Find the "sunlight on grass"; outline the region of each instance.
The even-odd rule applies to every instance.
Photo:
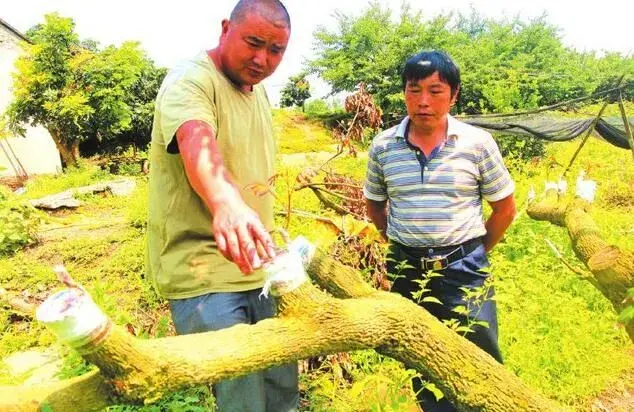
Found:
[[[278,153],[284,154],[328,151],[332,151],[332,146],[337,143],[330,132],[324,128],[315,121],[308,121],[305,115],[301,112],[287,109],[273,109],[274,129],[274,134],[277,141]]]

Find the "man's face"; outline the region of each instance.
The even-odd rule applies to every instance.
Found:
[[[417,126],[426,129],[434,129],[440,125],[444,125],[445,119],[456,99],[458,93],[457,92],[452,95],[450,85],[440,79],[437,71],[426,78],[415,81],[407,81],[405,89],[405,101],[408,114],[412,122]]]
[[[239,23],[226,20],[222,21],[222,31],[220,43],[222,65],[226,75],[234,82],[240,85],[254,85],[260,82],[272,74],[280,63],[287,46],[290,34],[289,28],[280,26],[273,23],[256,13],[248,13]]]

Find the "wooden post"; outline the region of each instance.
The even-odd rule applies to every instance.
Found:
[[[624,105],[621,92],[619,95],[619,106],[621,114],[624,124],[624,128],[630,147],[634,158],[634,139],[630,125],[626,114]]]
[[[579,153],[583,147],[594,130],[603,113],[605,109],[609,103],[606,95],[606,100],[594,120],[587,132],[581,143],[573,155],[568,165],[564,171],[561,178],[563,179],[567,174]],[[619,89],[624,79],[625,75],[622,75],[619,80],[615,89]]]

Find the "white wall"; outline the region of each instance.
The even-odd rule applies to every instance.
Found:
[[[29,175],[34,174],[57,173],[62,170],[59,153],[52,139],[46,130],[41,127],[27,127],[26,137],[15,137],[4,140],[1,144],[6,150],[9,145]],[[0,113],[4,112],[12,100],[12,93],[11,89],[12,79],[11,74],[14,70],[14,62],[22,51],[19,45],[20,39],[13,33],[0,24]],[[15,164],[15,158],[9,152],[10,160],[0,148],[0,176],[14,176],[16,172],[11,165],[10,159]]]

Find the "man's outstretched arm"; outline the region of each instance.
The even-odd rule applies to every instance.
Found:
[[[243,200],[239,191],[225,167],[220,150],[217,144],[213,128],[204,121],[192,120],[186,122],[178,128],[176,135],[179,151],[182,157],[187,177],[192,187],[204,202],[213,217],[212,230],[218,249],[226,258],[234,262],[243,273],[247,274],[260,267],[263,260],[275,257],[273,241],[257,215]]]

